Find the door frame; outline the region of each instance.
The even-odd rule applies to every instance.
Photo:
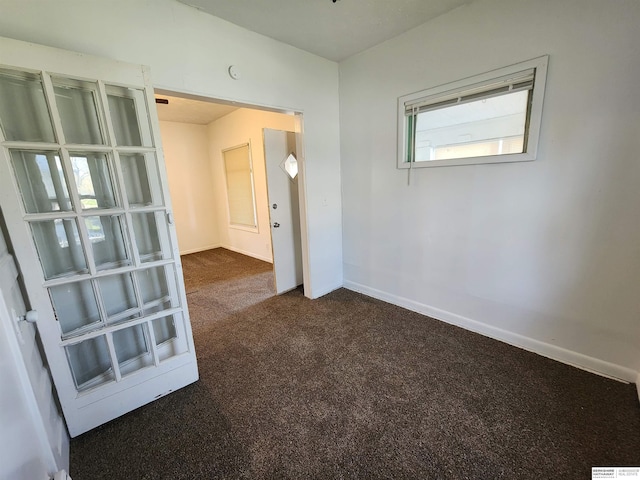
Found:
[[[311,277],[309,248],[307,194],[306,169],[306,159],[304,145],[304,112],[294,108],[285,108],[261,104],[246,103],[240,100],[229,99],[197,94],[183,90],[167,89],[160,87],[154,87],[154,94],[178,97],[192,100],[233,106],[235,107],[267,111],[294,116],[294,132],[296,136],[296,149],[298,157],[298,186],[301,242],[304,296],[311,299]],[[269,233],[272,237],[271,227]],[[273,249],[273,239],[271,243]]]

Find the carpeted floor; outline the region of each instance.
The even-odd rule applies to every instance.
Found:
[[[74,480],[203,479],[552,479],[591,479],[591,466],[640,465],[640,408],[635,387],[609,380],[344,289],[310,302],[299,290],[274,298],[271,265],[221,249],[182,257],[201,380],[190,386],[72,440],[71,449],[71,474]]]

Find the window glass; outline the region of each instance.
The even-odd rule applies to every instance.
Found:
[[[141,262],[145,263],[163,259],[165,255],[162,246],[163,240],[167,243],[166,221],[163,214],[159,212],[147,212],[143,213],[133,213],[131,217],[135,236],[135,242],[137,247]]]
[[[55,219],[43,221],[30,222],[34,240],[45,279],[50,279],[62,276],[87,273],[88,269],[82,248],[76,222],[72,219]]]
[[[77,389],[81,391],[115,380],[114,373],[111,362],[107,342],[105,336],[101,336],[85,340],[80,343],[72,345],[66,347],[67,355]]]
[[[131,273],[101,277],[98,281],[100,292],[109,323],[119,322],[135,318],[139,316],[139,311],[136,299],[132,277]]]
[[[60,325],[63,335],[68,334],[88,326],[97,324],[101,321],[97,303],[91,281],[86,280],[52,287],[49,290],[51,299],[53,303],[56,317]]]
[[[130,265],[131,261],[129,257],[123,227],[123,215],[105,215],[103,216],[89,216],[84,219],[93,253],[96,267],[99,270],[103,270]]]
[[[280,164],[280,166],[286,173],[291,179],[295,179],[298,173],[298,164],[295,155],[291,152]]]
[[[157,319],[152,322],[153,326],[156,345],[159,345],[163,343],[173,339],[177,336],[175,327],[174,318],[171,316]]]
[[[144,305],[144,313],[147,315],[166,309],[171,308],[171,299],[166,269],[161,266],[139,271],[137,274],[141,294]]]
[[[104,144],[99,119],[97,101],[97,84],[93,82],[88,82],[70,79],[54,78],[53,82],[56,102],[61,121],[65,139],[67,143],[82,144]]]
[[[161,362],[186,352],[188,348],[184,331],[184,319],[180,313],[155,320],[152,322],[158,357]]]
[[[55,142],[55,137],[40,75],[12,71],[1,69],[0,74],[0,125],[6,141]]]
[[[112,180],[106,153],[71,153],[71,163],[82,209],[111,208],[116,207],[116,202]]]
[[[415,162],[458,158],[510,154],[523,152],[529,91],[521,91],[513,93],[474,101],[419,113],[416,118],[415,137]]]
[[[116,139],[117,145],[124,146],[152,146],[151,130],[149,125],[147,111],[145,95],[143,90],[108,85],[106,88],[108,101],[108,105]]]
[[[15,172],[26,213],[42,213],[58,211],[71,211],[70,197],[59,154],[55,151],[35,151],[11,150],[11,156],[12,164]]]
[[[251,161],[249,151],[249,144],[223,151],[225,167],[229,215],[229,220],[231,225],[254,228],[257,227]]]
[[[133,154],[120,154],[120,162],[125,185],[124,186],[129,205],[134,208],[155,205],[161,205],[163,201],[162,193],[157,161],[153,153],[141,154],[143,153],[135,153]]]
[[[131,327],[116,331],[112,335],[114,347],[120,370],[123,377],[140,369],[153,365],[153,360],[147,340],[146,325],[136,325]]]

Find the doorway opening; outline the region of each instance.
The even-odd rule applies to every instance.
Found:
[[[302,115],[294,112],[271,109],[160,90],[156,90],[157,107],[162,142],[180,253],[182,257],[188,295],[190,287],[187,270],[192,264],[200,268],[204,266],[230,273],[230,262],[241,262],[249,270],[256,266],[256,275],[262,275],[265,268],[255,264],[257,260],[270,264],[271,295],[295,288],[308,278],[305,243],[304,168],[302,146]],[[295,179],[287,178],[295,187],[296,201],[290,216],[299,226],[292,243],[280,241],[282,221],[275,221],[274,213],[283,214],[283,204],[270,199],[281,186],[270,181],[268,163],[285,164],[291,153],[298,161],[299,173]],[[277,267],[292,258],[296,251],[299,268],[303,275],[288,288],[281,288],[282,280],[277,274]],[[282,152],[265,143],[266,131],[288,132],[288,144]],[[257,302],[264,296],[245,286],[235,294],[253,296]],[[238,301],[239,306],[247,303],[248,299]],[[285,168],[281,175],[289,175]]]

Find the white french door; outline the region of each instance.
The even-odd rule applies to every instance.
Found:
[[[0,202],[32,306],[38,313],[37,325],[71,436],[75,436],[197,380],[198,374],[168,188],[153,94],[147,68],[2,38],[0,42]]]

